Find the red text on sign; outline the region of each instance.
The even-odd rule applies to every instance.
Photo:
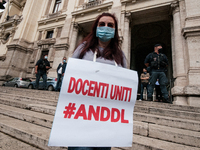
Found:
[[[93,81],[85,80],[84,81],[81,79],[80,78],[77,80],[73,77],[71,77],[70,80],[67,93],[71,93],[75,92],[76,94],[80,94],[88,96],[105,98],[109,98],[107,97],[110,96],[110,99],[114,100],[113,99],[121,101],[126,101],[130,102],[131,98],[132,89],[130,88],[116,85],[108,86],[110,85],[106,83]],[[109,92],[109,88],[111,88],[110,90],[110,94],[107,92]]]
[[[127,120],[124,118],[125,114],[125,109],[118,110],[120,109],[114,108],[110,109],[106,107],[102,107],[98,106],[95,108],[91,105],[89,106],[88,113],[87,112],[84,104],[81,104],[76,113],[75,114],[74,119],[84,118],[82,119],[85,120],[92,120],[92,116],[93,117],[95,121],[101,121],[105,122],[110,120],[112,122],[118,122],[125,123],[129,123],[129,120]]]

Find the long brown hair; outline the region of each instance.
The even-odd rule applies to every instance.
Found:
[[[114,38],[112,38],[110,43],[109,44],[104,50],[102,56],[103,57],[106,59],[111,60],[115,60],[117,64],[122,64],[120,65],[124,66],[123,57],[124,54],[123,53],[121,50],[119,43],[118,27],[117,20],[115,16],[115,15],[108,13],[102,13],[102,14],[98,16],[94,23],[92,27],[92,29],[89,35],[85,38],[84,38],[82,42],[84,42],[84,47],[81,52],[79,58],[82,59],[86,52],[90,50],[92,50],[94,52],[96,50],[98,50],[97,55],[97,57],[99,57],[101,56],[97,46],[98,46],[98,37],[96,37],[96,31],[100,18],[105,17],[103,16],[108,16],[113,18],[115,23],[115,34]]]

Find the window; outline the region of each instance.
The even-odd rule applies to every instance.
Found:
[[[54,37],[53,36],[53,30],[51,31],[47,31],[46,39]]]
[[[53,13],[57,13],[59,11],[61,4],[61,0],[56,0],[54,8]]]

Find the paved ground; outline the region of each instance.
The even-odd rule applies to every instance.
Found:
[[[0,132],[0,150],[39,150],[41,149],[36,148],[25,143],[17,140],[7,135]]]

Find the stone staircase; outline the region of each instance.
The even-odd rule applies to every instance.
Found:
[[[47,146],[55,111],[59,94],[58,92],[53,92],[18,88],[0,87],[0,150],[5,150],[10,149],[15,150],[37,150],[41,149],[50,150],[55,150],[66,149],[68,148],[56,147],[49,147]],[[133,144],[131,148],[113,147],[112,150],[200,150],[200,107],[182,106],[155,102],[137,101],[134,109]],[[9,142],[12,148],[9,148]],[[7,142],[3,141],[7,139]]]

